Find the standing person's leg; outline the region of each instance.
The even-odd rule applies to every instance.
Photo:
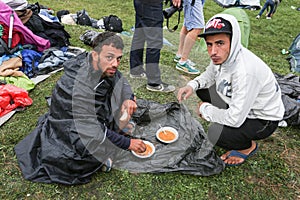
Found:
[[[160,58],[160,52],[163,45],[163,28],[162,30],[163,22],[163,15],[162,11],[163,7],[162,1],[161,3],[154,3],[148,6],[147,12],[146,10],[144,18],[145,17],[144,21],[148,28],[144,30],[144,33],[146,37],[147,46],[146,53],[146,70],[148,81],[148,85],[158,85],[162,83],[160,70],[159,66]]]
[[[145,39],[143,23],[142,21],[143,15],[143,4],[138,0],[134,0],[134,6],[136,14],[135,15],[135,29],[132,41],[130,55],[130,75],[134,77],[136,77],[141,76],[144,72],[143,66],[144,64],[143,59],[143,55],[145,43]]]
[[[176,57],[174,59],[175,62],[178,62],[181,58],[183,50],[184,43],[186,36],[188,32],[185,26],[183,25],[180,32],[179,43],[178,50],[176,54]]]
[[[144,71],[143,67],[144,65],[143,58],[144,46],[145,42],[145,38],[143,34],[142,28],[136,28],[133,36],[130,54],[130,74],[133,75],[140,75],[145,72]]]
[[[274,12],[275,4],[272,0],[269,4],[270,8],[270,11],[267,16],[267,19],[271,19],[273,12]]]
[[[174,61],[179,61],[176,66],[176,69],[183,71],[190,74],[198,74],[201,72],[193,67],[195,64],[189,61],[189,55],[197,39],[199,34],[200,34],[204,27],[204,23],[203,8],[202,1],[195,1],[195,5],[191,5],[192,1],[188,0],[184,2],[184,24],[181,30],[180,35],[180,41],[177,53],[175,58]]]
[[[153,2],[149,4],[145,4],[143,16],[143,23],[147,28],[143,29],[146,40],[147,45],[146,54],[146,71],[148,82],[146,88],[151,91],[164,92],[171,92],[175,91],[175,86],[167,84],[162,82],[161,77],[161,72],[159,67],[160,57],[160,52],[163,45],[163,21],[164,19],[162,9],[163,11],[163,2]]]
[[[271,12],[271,17],[274,15],[280,2],[276,0],[274,4],[274,9],[272,14]]]
[[[184,62],[188,60],[189,55],[197,39],[199,34],[201,33],[202,29],[196,28],[193,29],[187,32],[186,37],[185,36],[184,40],[181,57],[180,61]]]
[[[256,18],[262,17],[261,16],[263,13],[267,8],[269,4],[268,0],[267,0],[264,5],[262,9],[260,11]]]

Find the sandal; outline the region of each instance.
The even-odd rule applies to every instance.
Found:
[[[247,159],[255,154],[258,150],[258,145],[256,142],[256,146],[254,150],[252,151],[247,155],[235,150],[232,150],[229,155],[228,155],[226,159],[232,157],[238,157],[244,159],[244,161],[240,163],[234,164],[229,164],[225,163],[226,166],[238,166],[244,163]]]

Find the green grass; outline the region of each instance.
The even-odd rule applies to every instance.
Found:
[[[125,171],[113,170],[109,173],[98,173],[94,175],[92,181],[86,185],[68,186],[56,184],[48,184],[34,183],[23,179],[17,163],[13,149],[15,145],[34,129],[39,116],[48,111],[45,97],[50,96],[55,83],[63,72],[59,72],[37,85],[30,95],[34,103],[24,111],[17,113],[6,123],[0,129],[0,199],[252,199],[300,199],[299,156],[299,148],[300,144],[299,129],[294,127],[280,128],[269,138],[259,142],[260,148],[258,154],[239,167],[226,168],[221,174],[208,177],[202,177],[175,173],[153,174],[132,174]],[[299,12],[291,9],[291,6],[300,6],[298,0],[282,1],[272,20],[267,20],[263,18],[256,20],[257,11],[246,10],[251,22],[251,34],[248,48],[261,58],[271,67],[273,71],[282,74],[290,74],[288,62],[285,60],[286,56],[281,54],[281,49],[288,49],[293,39],[299,32]],[[115,0],[90,0],[74,1],[40,0],[39,3],[50,7],[56,11],[67,9],[72,13],[85,8],[91,17],[98,19],[113,13],[123,20],[123,28],[129,32],[134,23],[134,12],[132,0],[119,2]],[[176,51],[179,35],[179,31],[170,34],[166,31],[165,36],[174,46],[164,46],[161,58],[161,66],[163,79],[174,84],[178,87],[182,86],[193,77],[184,75],[174,69],[173,57]],[[129,79],[138,97],[158,101],[162,103],[176,100],[174,93],[161,95],[149,92],[145,89],[145,81],[134,81]],[[90,49],[79,40],[79,36],[90,27],[74,26],[65,26],[66,30],[72,35],[71,41],[72,45]],[[199,51],[199,42],[197,42],[190,58],[200,64],[201,72],[209,61],[207,54]],[[126,46],[120,69],[128,77],[130,37],[123,36]],[[211,0],[207,0],[204,9],[206,20],[223,9]],[[193,113],[198,98],[193,98],[187,102],[190,109]],[[221,154],[224,150],[216,148],[217,153]],[[207,123],[203,122],[204,127],[207,128]]]

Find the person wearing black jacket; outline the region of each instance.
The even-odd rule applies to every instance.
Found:
[[[107,164],[107,160],[113,160],[114,156],[120,149],[127,150],[132,150],[138,152],[144,152],[147,148],[141,139],[133,139],[125,136],[121,130],[125,127],[131,116],[137,107],[134,95],[128,82],[118,70],[124,45],[122,39],[114,33],[110,32],[104,32],[95,38],[92,45],[93,49],[90,53],[83,53],[74,58],[69,60],[64,63],[64,74],[57,83],[51,97],[50,111],[41,117],[35,130],[18,144],[16,145],[15,150],[18,161],[24,177],[29,180],[40,182],[56,182],[66,184],[70,184],[85,183],[89,181],[90,175],[103,167],[103,163]]]

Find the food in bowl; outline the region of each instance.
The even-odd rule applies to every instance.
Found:
[[[165,141],[170,141],[174,140],[176,136],[175,135],[172,131],[166,130],[162,131],[160,131],[158,135],[159,138]]]
[[[148,144],[144,144],[146,145],[146,151],[141,153],[135,152],[137,154],[141,156],[147,156],[151,154],[153,150],[152,151],[152,147]]]
[[[164,143],[170,143],[175,142],[178,138],[178,134],[177,130],[171,127],[162,127],[156,132],[156,136],[158,140]]]
[[[146,147],[146,151],[142,153],[140,153],[132,151],[132,153],[136,156],[140,158],[146,158],[150,157],[154,154],[155,150],[155,147],[151,142],[147,141],[142,141],[145,143]]]

